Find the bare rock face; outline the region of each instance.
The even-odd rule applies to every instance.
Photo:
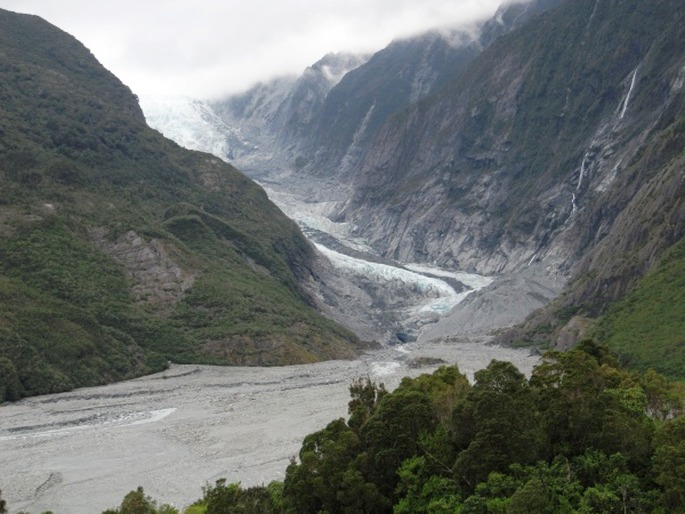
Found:
[[[91,235],[99,247],[118,262],[125,267],[134,284],[131,289],[136,300],[143,303],[162,304],[173,304],[181,297],[184,292],[192,286],[195,275],[184,270],[171,256],[169,248],[160,240],[152,238],[148,239],[131,230],[123,234],[113,241],[106,240],[104,231],[100,229],[91,230]]]
[[[358,225],[358,232],[389,257],[404,261],[427,261],[485,274],[511,273],[540,260],[569,275],[587,264],[579,264],[591,249],[614,240],[607,248],[629,248],[637,236],[630,225],[652,210],[627,209],[645,187],[656,190],[649,182],[663,169],[657,164],[635,167],[650,141],[682,112],[682,56],[664,50],[677,36],[676,24],[656,21],[669,16],[669,2],[663,1],[659,9],[639,13],[616,1],[598,5],[568,2],[493,43],[440,94],[414,106],[381,128],[353,180],[356,192],[339,212],[338,218]],[[644,34],[631,46],[602,44],[604,36],[624,33],[626,24],[640,25],[644,16],[651,16],[660,34]],[[657,229],[665,245],[674,240],[673,230]],[[659,219],[654,212],[647,226]],[[677,212],[679,202],[669,202]],[[662,178],[673,185],[673,178]]]

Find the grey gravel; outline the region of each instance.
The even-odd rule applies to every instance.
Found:
[[[367,376],[393,389],[403,376],[428,372],[435,368],[409,369],[407,360],[425,356],[457,364],[470,377],[494,358],[509,360],[528,373],[537,360],[526,351],[489,346],[481,340],[436,341],[377,351],[355,361],[336,361],[289,367],[256,368],[177,365],[163,373],[112,385],[25,399],[16,403],[0,406],[0,488],[11,513],[22,511],[37,513],[50,510],[56,514],[96,513],[119,504],[126,493],[141,485],[152,498],[183,508],[202,496],[202,487],[220,478],[250,486],[282,479],[291,458],[296,456],[304,436],[347,414],[348,387],[355,378]]]

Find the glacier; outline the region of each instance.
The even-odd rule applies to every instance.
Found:
[[[458,293],[450,284],[434,276],[426,275],[420,272],[421,266],[413,265],[416,271],[403,267],[369,261],[347,255],[330,249],[318,243],[314,243],[318,250],[337,268],[345,272],[362,277],[390,290],[402,291],[414,298],[411,306],[407,308],[405,312],[408,317],[414,317],[426,313],[447,314],[470,294],[492,282],[489,278],[476,275],[436,270],[446,276],[450,276],[455,278],[468,276],[476,286]],[[467,285],[460,280],[462,284]]]
[[[226,161],[240,149],[249,145],[238,131],[226,125],[212,109],[207,102],[187,97],[141,96],[139,102],[148,124],[168,138],[185,148],[210,153]]]
[[[385,343],[397,344],[397,334],[416,334],[425,325],[447,315],[469,295],[489,285],[493,278],[456,270],[448,270],[422,263],[401,263],[382,258],[364,239],[355,235],[356,226],[350,223],[333,221],[336,209],[347,200],[348,191],[340,184],[312,182],[298,183],[297,178],[283,170],[280,182],[275,180],[277,170],[271,170],[269,182],[254,179],[266,192],[269,197],[289,218],[293,219],[322,255],[344,280],[364,291],[368,296],[371,323],[384,326],[386,337]],[[149,125],[184,147],[213,154],[227,162],[249,144],[236,129],[227,126],[213,110],[210,103],[185,97],[141,97],[140,104]]]

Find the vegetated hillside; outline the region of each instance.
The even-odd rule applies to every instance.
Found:
[[[554,343],[558,329],[577,313],[595,317],[634,286],[638,278],[658,261],[660,254],[682,238],[685,225],[683,209],[683,110],[685,74],[685,13],[677,1],[635,2],[571,0],[531,20],[519,29],[496,40],[440,93],[396,116],[382,128],[353,180],[357,191],[339,216],[354,223],[376,248],[385,248],[387,256],[403,261],[432,260],[446,266],[494,274],[512,272],[537,262],[560,273],[575,273],[579,278],[562,307],[566,318],[550,324],[534,323],[546,343]],[[525,336],[504,339],[526,340]]]
[[[628,366],[640,369],[657,368],[665,375],[675,378],[682,378],[685,367],[685,289],[685,241],[681,240],[662,255],[658,264],[621,300],[610,306],[605,316],[601,318],[594,332],[597,338],[622,356]]]
[[[354,356],[355,337],[313,310],[297,282],[306,275],[312,250],[296,226],[268,200],[264,191],[229,165],[210,155],[185,150],[147,127],[135,97],[75,39],[37,17],[0,11],[0,282],[0,400],[122,379],[161,369],[169,361],[232,364],[283,364]]]

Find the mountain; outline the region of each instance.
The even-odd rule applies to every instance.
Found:
[[[264,191],[234,168],[211,155],[185,150],[147,126],[136,97],[74,38],[37,17],[4,11],[0,11],[0,336],[0,400],[120,380],[164,368],[168,361],[226,364],[286,364],[355,356],[356,337],[316,312],[300,283],[309,279],[313,250],[296,225],[268,200]]]
[[[300,140],[307,137],[314,129],[313,124],[328,94],[347,73],[364,62],[369,57],[342,53],[331,53],[309,67],[298,77],[280,77],[265,83],[261,83],[238,95],[234,95],[219,101],[213,102],[209,105],[226,125],[238,129],[251,144],[250,149],[235,155],[235,160],[242,166],[255,170],[254,161],[280,166],[294,160],[292,147],[299,145]],[[265,167],[264,163],[257,167]]]
[[[417,101],[437,91],[484,49],[501,35],[518,27],[530,18],[558,4],[562,0],[537,0],[529,2],[510,3],[500,8],[492,19],[478,25],[435,31],[393,42],[387,47],[371,56],[339,53],[327,55],[304,71],[299,77],[285,76],[255,85],[247,91],[209,102],[190,99],[142,98],[142,104],[150,124],[184,146],[211,152],[237,165],[254,177],[274,179],[283,173],[295,172],[302,177],[322,176],[321,170],[326,170],[325,177],[344,181],[344,175],[357,166],[380,126],[391,117]]]
[[[293,170],[304,176],[321,175],[323,169],[327,178],[333,174],[340,180],[358,165],[376,131],[388,118],[428,95],[437,91],[497,37],[519,26],[531,17],[559,3],[562,0],[538,0],[531,2],[509,4],[499,9],[494,18],[480,25],[435,31],[396,41],[370,57],[341,54],[329,54],[309,68],[298,78],[285,77],[255,86],[243,94],[231,96],[211,103],[211,107],[227,126],[240,130],[251,143],[249,151],[234,154],[232,161],[253,175],[264,175],[264,168],[270,168],[269,174],[274,175],[276,170]]]
[[[338,180],[347,181],[347,176],[360,166],[378,130],[389,118],[422,99],[438,91],[498,37],[515,28],[522,22],[557,3],[561,0],[539,0],[531,3],[508,5],[500,8],[493,19],[478,25],[429,32],[415,37],[394,41],[389,46],[373,55],[366,63],[351,71],[327,95],[307,140],[299,148],[299,159],[308,163],[308,171],[316,175],[325,170],[328,177],[332,172]]]
[[[376,258],[403,263],[421,263],[493,276],[493,284],[465,300],[450,319],[436,323],[427,336],[445,337],[512,324],[540,306],[524,323],[495,337],[501,343],[568,348],[587,336],[612,345],[627,362],[644,369],[652,365],[673,376],[682,376],[682,335],[682,263],[678,249],[684,228],[683,183],[683,94],[685,62],[682,10],[675,0],[642,3],[613,0],[539,1],[503,5],[493,18],[475,29],[433,33],[394,43],[347,73],[307,114],[307,122],[298,126],[293,115],[289,124],[266,122],[259,127],[264,140],[272,141],[267,152],[253,146],[247,169],[274,188],[305,193],[325,207],[326,214],[374,250]],[[627,319],[645,319],[635,308],[636,301],[665,322],[643,324],[639,332]],[[284,102],[279,99],[259,118],[272,121]],[[641,340],[628,348],[615,334],[628,334]]]
[[[685,222],[683,179],[683,78],[685,71],[683,13],[676,1],[640,2],[567,1],[494,41],[441,91],[389,120],[380,130],[352,179],[356,192],[339,212],[339,218],[355,224],[372,245],[399,261],[430,259],[445,266],[492,274],[513,273],[535,264],[573,279],[565,293],[547,309],[536,313],[526,326],[499,338],[503,342],[558,344],[563,334],[567,345],[593,332],[577,329],[606,312],[612,303],[626,296],[661,259],[665,251],[682,239]],[[682,336],[673,336],[672,351],[682,345]]]
[[[444,33],[394,43],[345,76],[328,94],[312,126],[317,127],[297,145],[301,177],[319,176],[346,184],[352,192],[331,216],[336,221],[348,223],[384,257],[401,262],[431,262],[441,266],[503,277],[517,275],[516,288],[539,305],[549,299],[547,283],[571,281],[564,293],[546,309],[536,312],[523,326],[499,336],[499,342],[568,346],[589,335],[608,341],[606,320],[595,330],[595,321],[640,285],[649,270],[662,265],[663,256],[683,235],[683,54],[682,11],[674,0],[648,3],[583,1],[538,2],[505,6],[476,32],[462,32],[461,44],[449,46]],[[506,309],[511,297],[487,290],[463,304],[472,319],[487,305]],[[672,352],[681,342],[671,322],[664,326]],[[435,85],[412,89],[424,77],[432,77]]]

